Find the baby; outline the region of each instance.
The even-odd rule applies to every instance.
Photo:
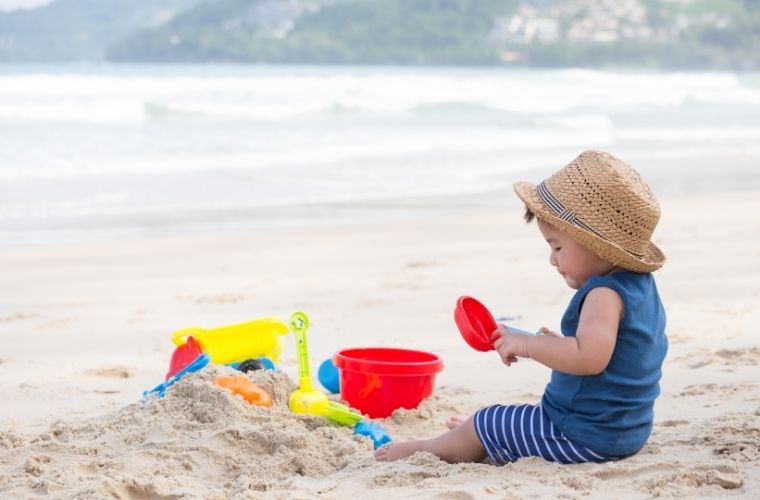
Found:
[[[665,256],[650,240],[661,213],[653,192],[632,167],[610,154],[588,150],[539,185],[520,182],[513,187],[526,207],[526,222],[536,218],[539,230],[551,249],[549,261],[575,293],[561,320],[561,335],[542,328],[544,335],[530,336],[510,332],[502,325],[492,335],[496,351],[507,367],[522,357],[534,359],[553,370],[539,405],[496,405],[481,409],[465,420],[453,417],[446,423],[450,430],[436,438],[387,444],[375,452],[376,460],[398,460],[419,451],[430,452],[449,462],[481,462],[487,458],[496,465],[531,456],[562,463],[599,462],[627,457],[644,447],[652,428],[654,402],[659,393],[661,369],[668,345],[665,333],[665,314],[652,273],[663,265]]]

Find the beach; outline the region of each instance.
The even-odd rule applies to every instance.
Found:
[[[544,325],[555,331],[572,293],[548,262],[548,249],[534,224],[526,225],[515,196],[507,189],[483,197],[443,198],[416,210],[413,200],[330,206],[332,215],[350,212],[350,217],[331,216],[316,224],[298,223],[261,225],[250,228],[135,236],[91,241],[6,245],[0,249],[1,290],[0,323],[0,497],[21,498],[44,495],[54,498],[388,498],[588,498],[757,497],[760,493],[760,350],[755,326],[760,322],[760,191],[753,189],[710,189],[709,183],[696,190],[661,190],[662,218],[653,238],[669,260],[655,275],[668,317],[669,344],[651,438],[639,453],[625,460],[601,464],[561,465],[529,458],[501,467],[484,464],[448,464],[424,452],[394,463],[374,462],[371,442],[318,417],[294,416],[285,404],[298,379],[294,340],[287,334],[279,372],[256,372],[253,377],[272,392],[276,403],[270,410],[251,406],[212,385],[212,375],[230,369],[214,365],[175,384],[163,399],[140,403],[142,392],[163,380],[173,348],[171,332],[191,326],[214,327],[271,315],[285,319],[299,309],[310,315],[309,345],[312,370],[341,348],[390,345],[440,354],[446,367],[437,377],[434,395],[416,409],[402,410],[379,422],[397,441],[439,434],[449,414],[466,414],[491,403],[538,403],[550,370],[528,359],[506,368],[493,353],[476,352],[466,345],[453,322],[453,306],[460,295],[476,296],[498,316],[514,316],[513,325],[530,331]],[[395,216],[402,206],[414,216]]]

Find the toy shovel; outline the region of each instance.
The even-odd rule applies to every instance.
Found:
[[[210,358],[208,354],[201,354],[192,362],[175,374],[149,391],[144,391],[143,396],[144,398],[153,393],[157,393],[160,397],[164,397],[165,391],[188,373],[197,372],[199,371],[209,364]]]
[[[494,349],[491,336],[498,326],[491,312],[481,303],[472,297],[467,296],[463,296],[458,299],[454,313],[455,322],[463,338],[472,348],[482,352],[486,352]],[[527,335],[536,335],[536,334],[513,327],[507,326],[509,332]]]
[[[290,316],[289,325],[294,334],[296,345],[299,374],[299,388],[290,395],[289,406],[294,413],[323,416],[338,424],[353,426],[361,420],[362,416],[354,412],[345,405],[329,400],[324,392],[314,389],[310,375],[306,334],[309,324],[308,315],[299,311]]]

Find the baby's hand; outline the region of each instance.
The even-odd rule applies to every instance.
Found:
[[[518,357],[528,357],[527,347],[527,343],[529,336],[521,334],[510,333],[504,325],[499,325],[497,329],[493,333],[491,338],[493,342],[494,348],[498,353],[503,363],[510,367],[513,362],[518,362]]]

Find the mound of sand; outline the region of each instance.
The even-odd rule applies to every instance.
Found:
[[[263,408],[252,405],[213,384],[213,377],[230,369],[211,365],[199,373],[186,376],[167,391],[164,398],[152,397],[97,419],[69,422],[55,422],[48,431],[32,437],[25,437],[8,432],[0,433],[0,442],[5,450],[3,464],[12,466],[13,473],[3,477],[0,490],[29,494],[52,494],[63,492],[92,496],[171,495],[234,495],[245,492],[287,488],[298,476],[321,477],[344,468],[356,456],[368,457],[373,447],[368,439],[352,435],[351,429],[334,425],[322,418],[296,415],[288,411],[287,400],[295,386],[288,377],[278,372],[262,371],[250,373],[252,380],[273,396],[273,408]]]

